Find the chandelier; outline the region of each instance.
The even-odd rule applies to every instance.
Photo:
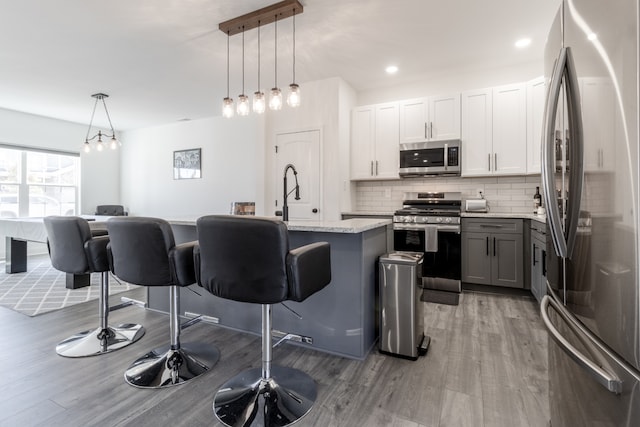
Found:
[[[120,146],[120,142],[116,138],[115,133],[106,104],[105,99],[109,95],[102,93],[97,93],[90,96],[96,99],[94,105],[87,133],[84,144],[84,152],[88,154],[91,150],[91,142],[97,138],[95,149],[101,152],[104,148],[105,143],[102,139],[103,137],[110,138],[109,147],[114,150]],[[90,135],[97,105],[101,100],[109,123],[111,134],[104,133],[99,129],[97,133],[90,137]]]
[[[294,108],[300,106],[300,87],[295,81],[295,16],[303,12],[303,7],[299,0],[285,0],[219,24],[219,29],[227,35],[227,94],[223,101],[222,113],[224,117],[232,117],[236,111],[238,115],[249,115],[249,98],[245,94],[244,87],[245,31],[258,27],[258,89],[254,92],[253,105],[253,112],[260,114],[265,111],[265,95],[260,86],[260,63],[261,59],[260,44],[260,30],[261,26],[274,23],[275,44],[274,65],[274,87],[271,89],[268,104],[270,110],[280,110],[282,106],[282,93],[277,84],[277,29],[278,21],[293,16],[293,80],[289,87],[289,93],[287,97],[287,104]],[[233,100],[229,94],[229,40],[231,36],[236,34],[242,34],[242,91],[235,109]]]

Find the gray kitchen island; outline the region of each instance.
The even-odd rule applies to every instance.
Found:
[[[331,244],[331,261],[332,281],[328,286],[301,303],[290,301],[285,304],[303,318],[298,317],[282,304],[273,305],[273,328],[278,331],[312,337],[313,344],[295,344],[354,359],[364,359],[377,340],[377,299],[376,264],[379,256],[388,251],[387,243],[392,220],[357,218],[348,220],[313,222],[288,222],[290,247],[294,248],[315,242],[325,241]],[[193,285],[188,289],[181,289],[181,313],[187,317],[195,315],[206,315],[220,326],[260,335],[261,331],[261,305],[236,302],[216,297],[197,285]],[[197,239],[195,220],[169,220],[178,243]],[[165,287],[148,287],[148,305],[150,309],[167,312],[169,292]]]

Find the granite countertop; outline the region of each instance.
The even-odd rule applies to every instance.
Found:
[[[461,212],[461,217],[486,218],[504,218],[527,219],[534,220],[542,223],[546,223],[546,215],[531,214],[525,213],[515,213],[493,212],[489,212],[485,213],[481,212]]]
[[[289,231],[311,231],[318,232],[341,233],[359,233],[392,224],[392,219],[367,218],[353,218],[353,219],[330,221],[290,221],[286,223]]]
[[[391,219],[373,218],[353,218],[353,219],[329,221],[290,221],[286,222],[288,230],[293,231],[325,232],[334,233],[361,233],[373,229],[389,225],[392,223]],[[195,226],[196,218],[181,217],[183,218],[176,218],[166,219],[170,224],[181,225]],[[279,219],[276,216],[271,219]]]

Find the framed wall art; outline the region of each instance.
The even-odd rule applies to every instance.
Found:
[[[174,151],[173,156],[173,163],[174,179],[192,179],[201,178],[201,148],[193,149]]]

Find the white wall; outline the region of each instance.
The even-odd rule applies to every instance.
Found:
[[[246,117],[236,117],[229,119],[218,117],[175,123],[125,132],[121,158],[122,200],[129,210],[130,215],[155,216],[166,218],[194,218],[207,214],[228,214],[232,201],[256,201],[256,214],[262,215],[264,208],[264,196],[261,190],[264,173],[263,159],[264,121],[262,116],[251,115]],[[202,179],[173,180],[173,150],[201,148],[201,161]]]

